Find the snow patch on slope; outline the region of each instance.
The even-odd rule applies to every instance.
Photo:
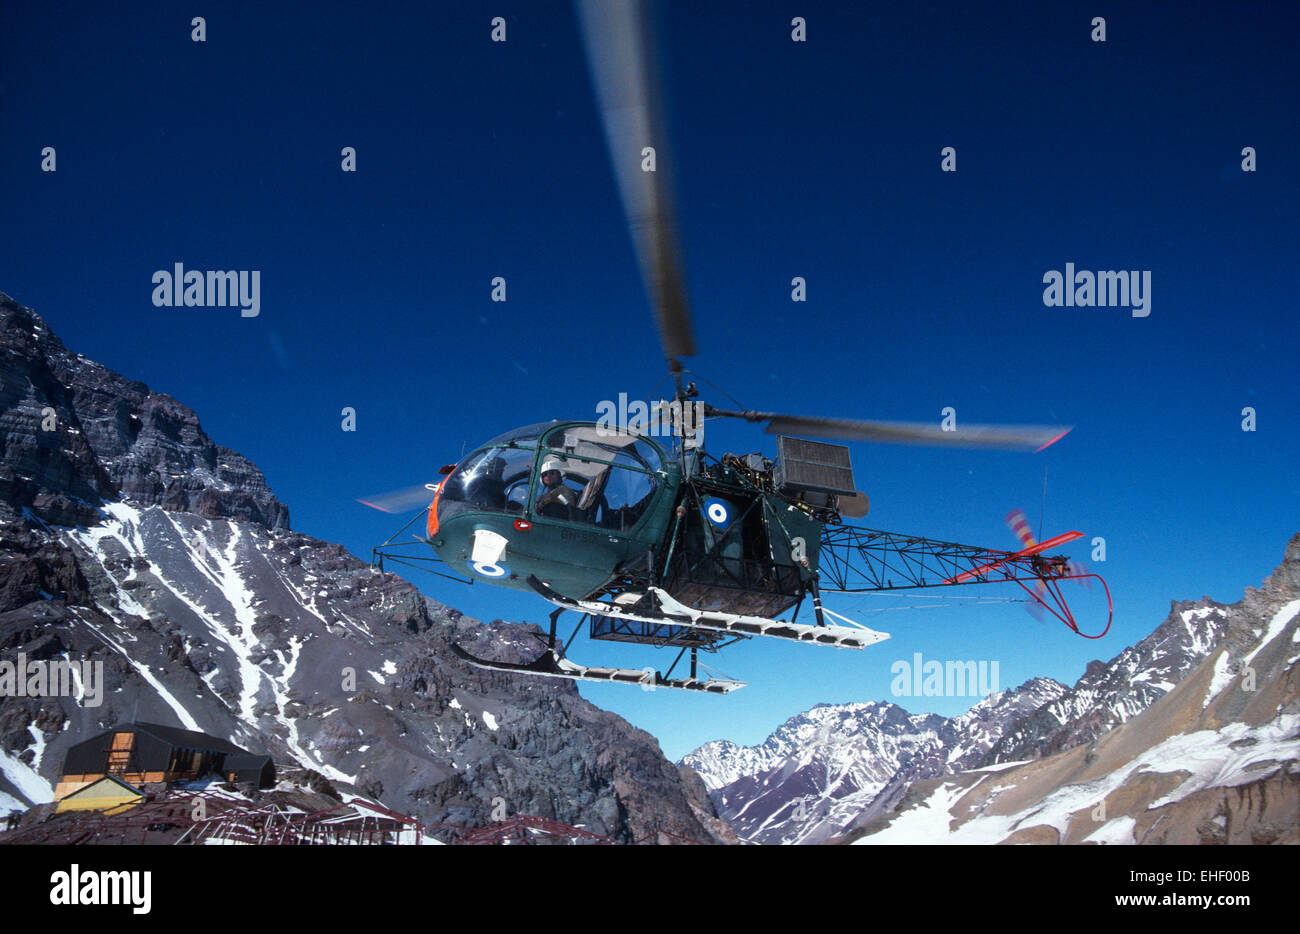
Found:
[[[172,710],[186,729],[202,731],[198,723],[189,712],[152,673],[147,665],[137,662],[124,647],[83,616],[76,614],[82,623],[93,632],[107,645],[121,655],[150,686],[156,691],[159,696]]]
[[[883,830],[854,842],[866,845],[908,844],[996,844],[1023,827],[1052,826],[1063,838],[1074,813],[1096,807],[1097,803],[1140,773],[1171,774],[1186,772],[1187,776],[1172,793],[1148,805],[1149,809],[1176,802],[1206,788],[1232,786],[1267,777],[1279,768],[1278,760],[1294,758],[1298,751],[1295,733],[1300,726],[1300,715],[1286,715],[1255,729],[1243,723],[1232,723],[1219,730],[1176,735],[1142,753],[1122,768],[1091,782],[1065,785],[1032,806],[1012,815],[980,814],[953,827],[949,826],[966,815],[950,813],[957,801],[971,790],[960,781],[944,782],[919,805],[901,813]],[[1120,837],[1118,828],[1107,834],[1111,843]],[[1230,747],[1248,739],[1249,745],[1239,750]],[[975,787],[988,780],[982,777]]]
[[[0,771],[13,787],[25,798],[34,804],[53,802],[53,790],[49,782],[18,758],[0,750]],[[16,810],[27,810],[26,806],[21,806]]]
[[[1259,644],[1244,660],[1243,665],[1250,665],[1258,653],[1267,646],[1282,633],[1285,628],[1300,611],[1300,599],[1286,604],[1272,617],[1266,631]]]

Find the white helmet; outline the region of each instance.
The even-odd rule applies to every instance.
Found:
[[[563,469],[561,461],[557,458],[552,457],[545,460],[544,461],[541,468],[541,473],[544,474],[552,470],[559,471]]]

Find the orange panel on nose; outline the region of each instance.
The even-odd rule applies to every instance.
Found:
[[[446,478],[436,488],[435,494],[428,511],[427,528],[428,537],[431,539],[438,533],[438,524],[437,509],[440,496],[443,489],[446,483]]]

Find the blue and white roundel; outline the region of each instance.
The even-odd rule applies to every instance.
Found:
[[[722,499],[710,498],[704,502],[704,512],[710,523],[716,527],[725,528],[730,522],[732,518],[732,506]]]
[[[471,562],[470,566],[473,570],[482,575],[489,578],[498,578],[504,576],[508,571],[502,566],[494,563],[476,562]]]

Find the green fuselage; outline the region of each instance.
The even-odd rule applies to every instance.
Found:
[[[788,590],[801,584],[816,570],[821,523],[781,498],[755,488],[730,469],[717,464],[703,468],[688,484],[672,454],[654,438],[600,429],[591,423],[556,422],[522,429],[494,440],[458,463],[439,489],[429,540],[442,560],[469,579],[527,591],[531,575],[566,597],[583,599],[607,590],[636,566],[641,574],[672,575],[695,582],[697,595],[706,596],[722,586],[743,591],[751,585]],[[708,586],[699,590],[700,574]]]

